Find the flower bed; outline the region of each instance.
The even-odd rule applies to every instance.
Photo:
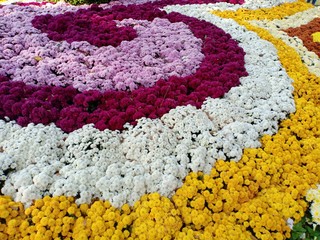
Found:
[[[0,239],[173,239],[284,239],[291,235],[287,219],[300,220],[307,208],[306,191],[319,182],[320,139],[319,76],[315,66],[319,58],[301,43],[290,45],[296,38],[286,35],[291,22],[284,18],[316,15],[316,8],[301,1],[254,1],[191,5],[168,6],[168,0],[138,5],[100,5],[75,7],[66,5],[18,6],[13,5],[0,8],[0,22],[5,23],[0,29],[0,143],[0,184],[1,190]],[[295,36],[299,35],[299,26],[311,21],[310,17],[304,17],[300,25],[294,20]],[[313,194],[307,201],[316,200]],[[304,61],[307,54],[309,62]]]

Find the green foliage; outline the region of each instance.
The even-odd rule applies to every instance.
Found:
[[[292,231],[291,232],[291,236],[290,240],[301,240],[299,239],[308,240],[320,240],[320,225],[315,225],[312,221],[312,217],[309,211],[310,210],[307,210],[306,215],[302,218],[300,222],[296,223],[293,227]]]

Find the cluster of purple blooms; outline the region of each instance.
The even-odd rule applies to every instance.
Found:
[[[37,11],[26,11],[31,13],[20,16],[16,14],[9,19],[13,22],[7,24],[2,31],[5,37],[1,40],[0,53],[0,74],[10,76],[12,81],[23,81],[27,84],[57,86],[66,86],[71,85],[80,91],[96,89],[101,91],[114,90],[134,90],[140,86],[151,87],[159,79],[167,79],[171,76],[187,76],[194,73],[202,61],[204,56],[201,52],[202,40],[195,37],[187,25],[182,22],[171,23],[167,18],[156,18],[151,21],[128,18],[121,21],[107,20],[94,11],[79,12],[81,17],[77,17],[78,13],[65,13],[80,19],[87,19],[90,15],[104,19],[99,23],[102,29],[104,25],[114,24],[118,27],[128,27],[134,29],[139,36],[130,41],[122,41],[120,45],[116,47],[110,45],[99,47],[93,45],[86,41],[75,41],[73,28],[68,28],[70,22],[64,21],[64,14],[58,14],[52,18],[45,31],[54,33],[58,36],[66,36],[70,42],[49,40],[48,36],[32,26],[31,21],[36,22],[36,25],[41,25],[41,16],[37,16]],[[84,28],[78,28],[78,38],[85,38],[92,35],[88,35],[88,25]],[[47,14],[47,11],[41,9],[38,14]],[[55,22],[60,26],[64,30],[57,30]],[[49,11],[54,15],[59,11]],[[114,34],[114,39],[118,36]]]
[[[33,26],[39,29],[43,32],[47,33],[47,35],[51,40],[58,41],[66,40],[69,43],[76,41],[86,41],[93,45],[99,47],[111,45],[111,46],[115,47],[119,46],[122,41],[129,41],[137,37],[136,31],[130,27],[117,27],[113,14],[106,14],[98,9],[93,10],[95,11],[81,10],[75,13],[71,12],[54,16],[48,14],[35,17],[32,22]]]
[[[40,7],[50,3],[50,1],[45,1],[41,2],[20,2],[14,3],[20,6],[38,6]]]
[[[154,7],[155,6],[156,6],[160,8],[169,5],[173,5],[180,4],[178,5],[195,4],[204,4],[215,3],[224,2],[232,4],[242,4],[246,1],[244,0],[115,0],[111,2],[114,3],[119,3],[127,5],[132,4],[143,4],[152,2]]]
[[[0,119],[16,120],[18,124],[25,126],[30,122],[48,124],[53,122],[65,132],[70,132],[92,122],[98,129],[122,130],[125,123],[135,124],[138,118],[147,117],[152,119],[160,117],[175,107],[189,104],[200,108],[204,100],[208,97],[216,98],[221,97],[231,88],[239,84],[239,78],[247,75],[244,65],[244,50],[238,46],[236,41],[232,40],[230,35],[210,23],[176,13],[167,14],[159,9],[151,8],[149,4],[138,7],[134,5],[124,6],[115,6],[109,9],[103,9],[95,5],[87,10],[79,10],[75,15],[89,12],[98,16],[111,16],[115,20],[121,20],[128,18],[151,21],[157,18],[164,18],[173,23],[182,22],[188,25],[194,36],[201,39],[203,43],[202,50],[204,57],[201,64],[195,73],[184,77],[172,76],[166,80],[160,79],[152,87],[141,87],[132,91],[119,91],[111,90],[103,92],[98,90],[80,91],[71,86],[36,86],[27,84],[21,81],[10,81],[10,76],[4,76],[0,78]],[[40,18],[35,18],[34,24],[45,31],[49,29],[38,22]],[[69,32],[65,37],[61,30],[59,37],[63,36],[67,39],[77,41],[77,39],[72,39]],[[80,38],[90,41],[90,34],[83,34]],[[86,25],[85,33],[89,33],[93,30]],[[76,24],[70,28],[75,31]],[[72,16],[66,13],[67,18]],[[54,31],[59,33],[59,28]]]
[[[232,4],[242,4],[246,1],[244,0],[115,0],[111,1],[111,4],[122,4],[126,5],[133,4],[137,5],[140,4],[152,3],[153,7],[163,7],[167,5],[172,5],[177,4],[181,5],[192,4],[204,4],[215,3],[224,2]],[[45,4],[50,3],[50,1],[46,1],[48,2],[44,2],[38,3],[40,2],[17,3],[18,5],[23,6],[27,6],[31,5],[38,6],[47,5]]]
[[[64,42],[63,47],[59,46],[56,50],[57,43],[54,41],[48,41],[45,48],[37,47],[34,54],[38,54],[41,60],[33,66],[32,77],[25,77],[30,75],[30,63],[24,61],[20,53],[19,57],[20,63],[16,68],[13,79],[14,81],[22,79],[28,84],[64,86],[69,84],[81,91],[95,89],[103,91],[110,90],[135,90],[140,86],[151,87],[159,78],[166,79],[171,76],[186,76],[195,72],[202,60],[204,56],[201,52],[202,41],[194,36],[186,24],[180,22],[176,23],[172,23],[167,19],[161,18],[157,18],[150,22],[146,20],[138,20],[130,18],[117,22],[117,26],[133,27],[139,35],[131,41],[122,41],[120,46],[115,47],[110,45],[103,47],[96,47],[85,41],[77,42],[73,37],[72,31],[67,30],[62,32],[63,35],[70,36],[71,45]],[[52,23],[60,22],[61,14],[51,19]],[[86,29],[79,31],[79,36],[86,35]],[[120,38],[124,39],[122,33],[113,34],[114,39],[120,34]],[[107,21],[101,21],[101,26],[110,23]],[[68,26],[68,22],[64,21],[62,23]],[[49,26],[47,30],[52,31]],[[110,20],[113,24],[116,21]],[[81,14],[83,17],[87,14]]]

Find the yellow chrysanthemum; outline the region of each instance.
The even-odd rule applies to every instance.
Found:
[[[320,32],[315,32],[317,33],[312,34],[313,40],[315,42],[316,42],[320,43]]]

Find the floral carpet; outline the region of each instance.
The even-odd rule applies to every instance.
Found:
[[[120,0],[108,4],[74,6],[63,3],[17,3],[0,5],[0,190],[0,239],[241,239],[290,239],[292,221],[296,223],[310,210],[314,224],[320,224],[320,156],[320,8],[301,0],[231,0],[227,1],[203,0],[188,0],[132,1]]]

